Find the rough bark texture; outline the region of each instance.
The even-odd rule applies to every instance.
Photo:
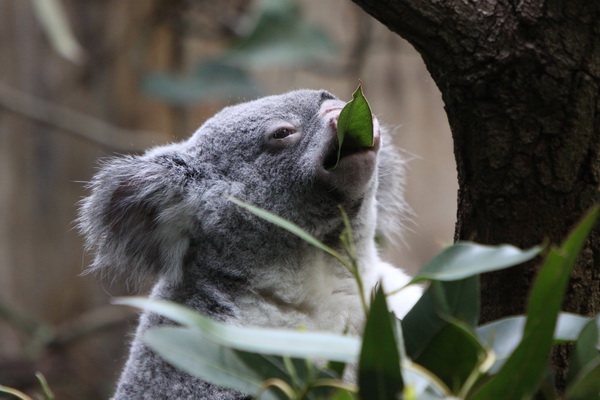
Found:
[[[454,139],[459,183],[458,214],[456,238],[492,244],[506,242],[525,247],[541,243],[545,240],[560,242],[585,211],[599,200],[600,162],[600,2],[585,0],[490,0],[474,1],[452,0],[353,0],[369,13],[413,44],[423,57],[432,76],[441,90]],[[535,274],[535,265],[531,265],[482,276],[482,322],[523,312],[531,282]],[[588,315],[600,312],[600,243],[597,229],[584,251],[574,273],[564,309]]]

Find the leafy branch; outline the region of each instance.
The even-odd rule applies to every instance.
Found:
[[[185,308],[168,302],[138,298],[122,299],[118,302],[142,308],[169,318],[184,326],[152,328],[143,338],[149,346],[169,362],[193,375],[218,385],[260,395],[262,399],[375,399],[431,399],[492,400],[500,398],[532,399],[542,387],[551,348],[555,343],[574,342],[576,350],[568,381],[565,400],[600,399],[600,354],[596,346],[600,338],[600,317],[590,318],[560,312],[560,304],[571,269],[579,252],[598,216],[598,209],[593,209],[560,247],[551,249],[542,266],[532,292],[527,315],[508,318],[477,327],[479,294],[476,275],[482,271],[504,268],[535,258],[541,248],[520,250],[511,246],[482,246],[471,243],[457,243],[435,258],[413,282],[429,281],[430,286],[421,299],[401,322],[390,315],[381,286],[377,289],[367,314],[364,333],[361,339],[343,335],[230,326],[217,322]],[[296,226],[265,211],[232,199],[237,204],[289,230],[353,268],[352,263]],[[343,366],[348,363],[358,364],[358,387],[344,383]],[[344,250],[353,255],[352,235],[344,232]],[[328,360],[333,362],[316,364],[308,360]],[[343,368],[336,368],[335,362],[341,363]],[[549,398],[559,398],[556,393]]]

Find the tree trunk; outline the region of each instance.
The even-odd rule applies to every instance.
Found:
[[[498,0],[476,1],[448,0],[353,0],[391,29],[412,43],[421,54],[432,76],[441,91],[454,139],[459,185],[456,239],[492,244],[510,243],[523,247],[539,244],[545,241],[560,242],[585,211],[599,200],[600,157],[600,2],[585,0]],[[535,274],[535,265],[528,265],[482,276],[482,322],[524,312],[529,287]],[[564,308],[569,311],[587,315],[600,312],[600,240],[596,229],[584,250],[574,273]],[[564,356],[559,365],[564,366]]]

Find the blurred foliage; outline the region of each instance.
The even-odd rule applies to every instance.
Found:
[[[249,74],[242,68],[225,64],[218,61],[207,61],[198,65],[196,71],[189,75],[179,75],[168,72],[164,73],[156,72],[146,74],[142,81],[142,91],[149,96],[154,97],[173,105],[182,106],[190,105],[202,102],[221,101],[227,101],[233,98],[251,98],[259,96],[261,92]]]
[[[54,394],[49,386],[47,381],[43,374],[39,373],[36,373],[36,377],[40,385],[43,392],[42,399],[45,400],[54,400],[55,398]],[[9,394],[19,399],[24,400],[34,400],[33,398],[22,392],[16,389],[0,385],[0,393]],[[36,399],[40,399],[37,396]]]
[[[249,17],[252,23],[248,29],[236,29],[237,37],[219,54],[212,58],[199,60],[191,74],[170,71],[158,73],[148,73],[142,80],[143,91],[148,95],[174,105],[183,106],[209,101],[229,100],[233,98],[250,98],[259,96],[264,93],[259,84],[252,77],[252,70],[274,67],[301,67],[313,62],[331,57],[335,49],[331,39],[317,26],[307,21],[303,16],[297,4],[291,0],[257,0],[253,11]]]
[[[197,35],[219,39],[225,38],[229,43],[216,56],[198,60],[189,73],[176,68],[161,72],[153,71],[146,72],[140,80],[143,93],[175,106],[189,106],[204,102],[227,101],[232,99],[257,97],[263,94],[260,84],[252,77],[253,70],[276,67],[299,68],[315,62],[333,58],[336,48],[331,38],[318,26],[310,22],[304,17],[298,4],[292,0],[254,0],[250,12],[240,5],[231,8],[239,14],[237,19],[227,13],[228,4],[217,5],[188,0],[178,0],[172,1],[156,0],[154,23],[168,21],[172,29],[182,35]],[[60,0],[31,0],[37,17],[55,50],[64,57],[74,62],[81,62],[85,55],[74,35]],[[203,29],[203,25],[211,27]]]
[[[593,209],[561,246],[548,250],[530,295],[527,315],[508,318],[477,327],[479,295],[477,274],[515,265],[535,258],[542,249],[520,250],[511,246],[483,246],[472,243],[458,243],[447,248],[424,267],[411,283],[427,281],[431,284],[422,298],[401,322],[388,311],[384,294],[379,285],[370,305],[362,338],[324,333],[237,327],[222,324],[173,303],[139,298],[121,300],[120,304],[127,304],[166,316],[183,326],[153,328],[144,335],[145,342],[172,364],[197,377],[231,388],[258,395],[264,399],[373,399],[390,400],[399,398],[424,400],[461,399],[467,400],[528,399],[600,399],[600,316],[592,318],[559,312],[569,277],[578,255],[598,217],[598,209]],[[549,358],[553,345],[574,341],[575,349],[564,398],[555,392],[548,378],[552,373]],[[302,232],[294,225],[262,210],[245,205],[247,209],[312,242],[313,238]],[[358,364],[358,386],[349,385],[343,378],[346,364]],[[327,252],[334,251],[321,244],[315,244]]]
[[[274,65],[285,66],[302,66],[308,63],[331,56],[334,50],[331,40],[319,27],[309,22],[303,17],[297,4],[290,0],[260,0],[254,16],[255,24],[249,32],[241,37],[224,53],[222,58],[226,62],[246,68],[267,68]]]
[[[60,55],[73,62],[81,62],[84,56],[84,52],[78,43],[72,31],[64,8],[60,0],[31,0],[32,5],[35,13],[51,44]]]
[[[471,243],[458,243],[448,248],[423,268],[411,283],[429,282],[429,289],[402,322],[391,317],[380,289],[368,310],[366,327],[363,338],[317,333],[252,329],[223,325],[175,305],[140,299],[123,301],[164,315],[180,323],[181,327],[157,328],[146,333],[146,341],[173,364],[201,378],[226,386],[254,393],[262,393],[262,398],[323,398],[340,399],[367,398],[394,399],[400,394],[407,399],[501,399],[558,398],[558,394],[547,390],[546,376],[553,376],[548,361],[551,349],[556,343],[573,342],[574,351],[564,396],[567,400],[600,399],[600,319],[560,313],[566,283],[577,256],[597,216],[595,209],[560,247],[549,250],[531,293],[527,315],[507,318],[478,327],[479,289],[477,274],[512,266],[531,259],[539,253],[539,248],[520,250],[510,246],[482,246]],[[288,0],[261,0],[256,3],[248,30],[241,26],[229,27],[235,38],[215,57],[199,61],[188,75],[180,71],[150,72],[142,79],[145,93],[178,106],[235,97],[252,97],[262,92],[252,77],[252,70],[278,66],[294,67],[332,56],[335,48],[326,34],[303,18],[296,4]],[[51,45],[64,57],[76,63],[84,55],[70,28],[60,0],[30,0]],[[346,363],[358,364],[358,388],[341,380]],[[352,253],[346,258],[336,253],[355,274],[357,270]],[[326,364],[301,359],[305,357],[332,361]],[[18,396],[13,389],[1,387],[1,391]],[[192,29],[182,23],[180,29]],[[288,230],[291,225],[280,222]]]

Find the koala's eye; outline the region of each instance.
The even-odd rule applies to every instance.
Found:
[[[295,129],[287,127],[277,128],[271,135],[271,139],[283,139],[295,133]]]
[[[301,130],[295,125],[287,121],[275,121],[271,126],[267,127],[264,138],[266,139],[266,144],[270,150],[280,150],[292,147],[297,143],[298,143],[301,137]]]

